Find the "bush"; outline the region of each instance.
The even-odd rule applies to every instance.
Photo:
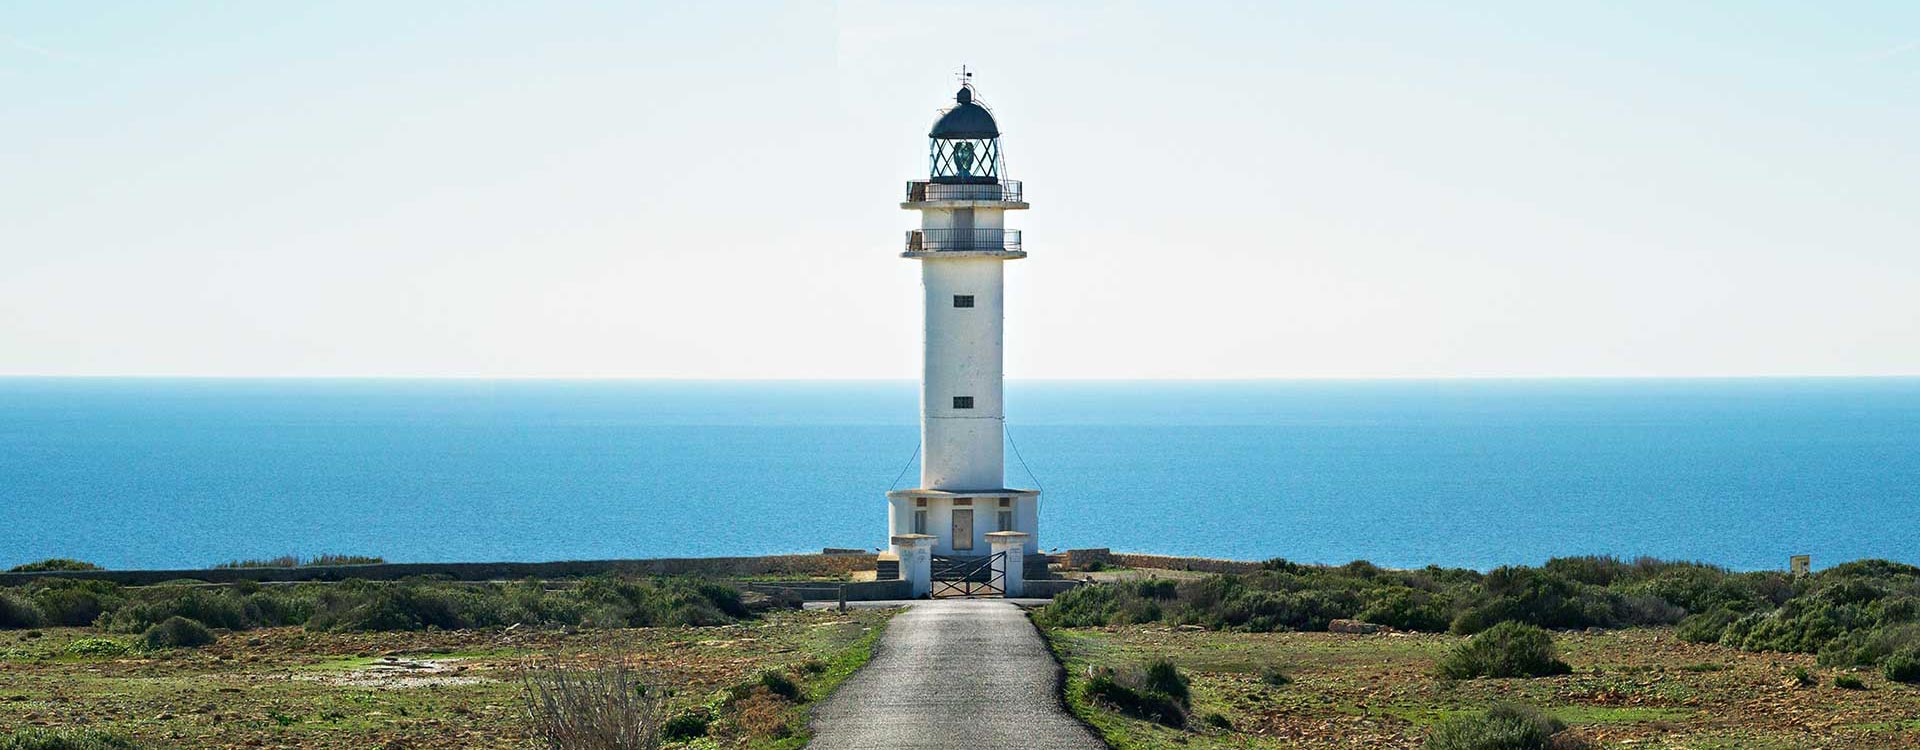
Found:
[[[1553,735],[1565,729],[1565,724],[1530,707],[1510,705],[1495,705],[1484,714],[1449,718],[1436,725],[1427,736],[1424,747],[1428,750],[1546,750]]]
[[[1146,691],[1159,693],[1172,698],[1183,707],[1191,707],[1191,698],[1189,681],[1169,659],[1159,658],[1149,663],[1144,670],[1140,686]]]
[[[147,629],[142,637],[144,646],[148,649],[156,650],[167,648],[195,648],[213,643],[217,640],[214,634],[202,623],[184,617],[174,616]]]
[[[239,599],[228,590],[173,586],[161,586],[147,589],[104,618],[103,625],[113,632],[136,633],[143,632],[155,625],[176,617],[194,620],[208,626],[232,630],[242,630],[250,627]]]
[[[19,629],[40,627],[45,625],[45,618],[33,601],[10,589],[0,589],[0,629]]]
[[[1260,679],[1262,683],[1272,687],[1283,687],[1293,683],[1292,677],[1278,667],[1269,666],[1262,669]]]
[[[669,741],[685,741],[707,736],[712,722],[712,716],[709,710],[704,707],[698,707],[674,715],[665,722],[662,729],[662,738]]]
[[[661,747],[666,703],[664,693],[641,683],[633,673],[620,665],[584,670],[539,670],[527,672],[521,690],[537,744],[549,750],[654,750]]]
[[[1726,608],[1719,608],[1714,610],[1689,616],[1680,621],[1676,630],[1677,637],[1684,641],[1696,643],[1718,643],[1728,626],[1741,616]]]
[[[130,740],[117,734],[91,730],[59,730],[32,728],[22,728],[0,735],[0,750],[138,750],[138,746]]]
[[[1208,726],[1227,731],[1232,731],[1234,726],[1229,718],[1222,714],[1217,712],[1209,712],[1204,717],[1203,722]]]
[[[1795,686],[1802,687],[1813,687],[1818,685],[1818,678],[1809,670],[1803,666],[1796,666],[1787,671],[1788,676]]]
[[[286,555],[273,558],[236,560],[215,564],[216,569],[323,567],[331,566],[380,564],[385,562],[383,558],[375,556],[329,554],[323,553],[309,558],[302,558],[297,555]]]
[[[1908,648],[1891,655],[1883,662],[1882,669],[1885,676],[1891,681],[1910,684],[1920,684],[1920,649]]]
[[[770,670],[764,672],[760,675],[759,684],[772,694],[789,701],[798,702],[802,699],[802,692],[798,684],[785,675],[777,671]]]
[[[101,567],[88,562],[66,558],[50,558],[41,561],[14,566],[8,571],[15,573],[77,571],[86,571],[101,570]]]
[[[1087,694],[1090,699],[1127,715],[1175,728],[1185,728],[1187,721],[1186,709],[1171,696],[1144,690],[1138,686],[1136,680],[1110,670],[1099,670],[1087,682]]]
[[[91,625],[107,612],[117,608],[126,600],[119,586],[108,581],[61,579],[46,579],[37,582],[29,588],[31,597],[50,624],[77,627]]]
[[[1835,678],[1834,683],[1836,687],[1851,690],[1866,690],[1867,688],[1864,682],[1858,677],[1854,675],[1840,675]]]
[[[1558,659],[1551,636],[1542,628],[1515,622],[1503,622],[1458,645],[1440,662],[1439,671],[1442,676],[1454,679],[1468,679],[1478,677],[1541,677],[1571,672],[1570,666]]]

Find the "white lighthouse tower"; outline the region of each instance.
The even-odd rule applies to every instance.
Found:
[[[952,107],[943,112],[930,130],[929,178],[908,182],[903,208],[921,212],[921,229],[908,231],[903,257],[920,262],[924,295],[923,369],[921,403],[921,478],[919,487],[889,492],[889,530],[898,554],[904,538],[910,548],[927,544],[934,555],[969,557],[1010,550],[1017,556],[1037,552],[1037,490],[1006,488],[1004,466],[1005,415],[1003,395],[1004,268],[1007,261],[1025,258],[1019,231],[1005,228],[1005,212],[1026,209],[1020,182],[1006,180],[997,124],[991,112],[975,99],[971,84],[963,84]]]

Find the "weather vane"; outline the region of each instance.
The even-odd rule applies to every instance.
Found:
[[[958,77],[964,88],[965,87],[970,87],[971,83],[970,80],[973,74],[968,70],[966,65],[962,65]]]

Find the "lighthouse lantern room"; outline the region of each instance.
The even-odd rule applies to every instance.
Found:
[[[889,529],[897,554],[930,542],[920,553],[956,557],[988,555],[990,549],[1014,543],[1027,555],[1037,551],[1038,490],[1006,488],[1004,466],[1005,416],[1003,397],[1004,263],[1025,257],[1019,231],[1005,228],[1005,212],[1026,209],[1021,183],[1007,179],[998,125],[991,111],[978,101],[970,83],[963,83],[952,107],[942,112],[930,131],[928,179],[909,181],[903,208],[921,212],[921,228],[907,232],[903,257],[920,262],[924,299],[923,367],[921,403],[921,476],[918,488],[889,491]]]

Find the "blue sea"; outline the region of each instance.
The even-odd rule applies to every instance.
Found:
[[[488,561],[739,555],[884,545],[885,491],[916,484],[917,388],[912,382],[741,382],[0,378],[0,567],[52,556],[78,557],[114,568],[201,566],[234,558],[327,552],[381,555],[391,561]],[[1702,560],[1739,569],[1783,568],[1790,554],[1813,554],[1816,567],[1872,556],[1920,564],[1920,379],[1144,382],[1018,382],[1009,384],[1009,484],[1042,487],[1041,547],[1101,547],[1182,555],[1481,568],[1589,553]]]

